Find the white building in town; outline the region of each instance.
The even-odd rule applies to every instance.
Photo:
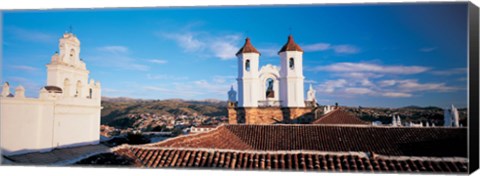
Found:
[[[459,122],[459,116],[458,109],[452,104],[450,109],[445,108],[444,111],[444,126],[447,127],[459,127],[461,126]]]
[[[89,74],[85,64],[80,58],[80,42],[74,34],[70,33],[66,33],[59,39],[59,52],[54,54],[47,65],[47,85],[39,91],[39,98],[29,98],[24,95],[25,89],[21,86],[16,87],[14,93],[10,92],[10,85],[6,81],[3,86],[0,100],[1,136],[0,140],[2,155],[12,155],[31,152],[44,151],[49,151],[55,148],[94,144],[99,142],[101,102],[101,90],[100,83],[88,78]]]
[[[306,107],[304,91],[303,60],[303,50],[294,41],[293,37],[290,35],[286,44],[282,47],[278,53],[280,57],[280,67],[269,64],[259,68],[260,53],[251,43],[250,39],[247,37],[245,44],[236,54],[238,58],[238,76],[237,80],[238,86],[238,107],[263,107],[267,106],[288,107]],[[309,96],[309,101],[315,101],[315,93],[312,87],[310,87]]]

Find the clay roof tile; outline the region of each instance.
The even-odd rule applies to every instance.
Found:
[[[245,43],[242,48],[240,48],[238,52],[235,54],[238,55],[242,53],[256,53],[260,54],[260,52],[251,44],[250,40],[251,39],[247,37],[245,40]]]
[[[303,49],[297,44],[295,42],[292,35],[289,35],[288,38],[287,42],[280,50],[279,52],[278,50],[278,54],[282,52],[289,51],[296,51],[303,52]]]

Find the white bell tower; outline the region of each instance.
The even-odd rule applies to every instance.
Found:
[[[287,43],[284,45],[278,53],[280,56],[281,61],[280,78],[280,91],[281,107],[305,107],[304,96],[304,89],[303,62],[303,51],[300,46],[295,43],[292,35],[289,35]]]
[[[51,61],[47,66],[47,86],[54,86],[58,87],[62,89],[65,97],[85,97],[89,95],[88,82],[88,76],[89,72],[86,68],[85,64],[80,58],[80,42],[74,34],[70,33],[64,33],[62,38],[59,39],[59,53],[56,53],[52,56]]]
[[[238,76],[237,80],[238,86],[238,107],[258,107],[258,97],[260,96],[259,91],[258,71],[259,67],[259,58],[260,54],[251,43],[249,38],[246,38],[245,45],[235,54],[238,58]]]

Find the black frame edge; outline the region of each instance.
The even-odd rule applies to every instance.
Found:
[[[469,105],[468,109],[469,113],[468,121],[469,129],[469,173],[471,174],[479,168],[479,116],[480,118],[479,109],[479,54],[479,9],[476,5],[469,1],[468,8],[468,38],[469,72]]]

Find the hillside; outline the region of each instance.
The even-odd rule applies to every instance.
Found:
[[[101,114],[101,124],[112,126],[119,128],[125,128],[132,127],[136,120],[130,117],[133,115],[148,114],[154,114],[157,116],[167,116],[175,118],[182,115],[191,116],[207,116],[211,117],[220,116],[227,116],[226,101],[214,101],[210,100],[202,101],[193,101],[176,99],[164,100],[146,100],[126,98],[114,98],[102,97],[102,104],[103,108]]]
[[[412,106],[407,106],[400,108],[381,108],[359,107],[347,107],[347,110],[353,113],[357,116],[366,121],[379,121],[385,124],[391,123],[392,118],[391,115],[394,114],[400,115],[403,122],[412,122],[416,123],[423,122],[427,122],[432,123],[436,125],[443,125],[444,115],[444,111],[442,108],[430,106],[426,107]],[[458,111],[459,111],[460,123],[465,126],[469,125],[468,124],[466,119],[467,115],[467,108],[459,108]]]

